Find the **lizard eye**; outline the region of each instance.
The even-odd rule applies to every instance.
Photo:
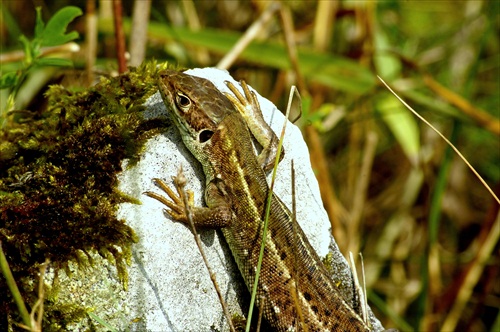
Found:
[[[202,143],[204,143],[210,139],[214,133],[213,131],[209,130],[204,130],[200,132],[198,138],[199,136],[199,141]]]
[[[176,102],[179,108],[186,109],[190,107],[191,105],[191,100],[185,95],[181,93],[177,93],[176,100]]]

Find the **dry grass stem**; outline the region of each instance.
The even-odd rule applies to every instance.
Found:
[[[314,23],[313,40],[313,44],[316,49],[322,51],[326,51],[331,41],[334,30],[336,15],[339,5],[339,1],[335,0],[331,1],[319,1],[316,12]]]
[[[151,6],[151,0],[142,0],[140,1],[135,1],[134,5],[132,21],[132,28],[130,34],[130,41],[129,45],[130,53],[130,66],[137,66],[141,64],[144,60],[146,55],[147,37],[147,31],[149,23],[149,18]]]
[[[94,71],[97,55],[97,46],[98,40],[96,7],[95,0],[86,0],[85,25],[85,68],[86,86],[92,86],[94,79]]]
[[[473,291],[477,284],[483,272],[485,267],[493,252],[500,238],[500,211],[496,218],[493,226],[485,241],[481,244],[473,265],[468,272],[455,300],[452,307],[447,316],[441,328],[442,331],[454,331],[459,320],[467,303],[470,299]]]
[[[354,192],[353,201],[350,220],[347,226],[348,231],[349,251],[354,252],[359,252],[360,248],[359,237],[361,223],[364,213],[367,195],[368,186],[370,181],[371,170],[376,153],[376,149],[378,140],[378,136],[375,132],[371,131],[367,133],[365,143],[364,153]]]
[[[274,14],[280,7],[280,3],[276,2],[272,2],[267,8],[260,16],[247,30],[240,39],[226,55],[220,60],[216,67],[220,69],[228,69],[249,44],[253,40],[254,40],[271,19]]]
[[[203,28],[198,14],[194,2],[191,0],[185,0],[180,2],[186,17],[189,28],[194,31],[198,31]],[[210,65],[210,57],[209,53],[205,48],[199,47],[193,47],[193,56],[197,62],[201,65]]]
[[[177,175],[174,179],[174,183],[176,187],[178,192],[181,196],[185,210],[186,215],[197,246],[207,269],[209,273],[210,278],[213,284],[217,294],[223,310],[225,316],[231,332],[236,332],[232,322],[230,313],[225,302],[221,291],[216,280],[215,274],[211,268],[206,257],[201,241],[197,232],[196,227],[193,220],[193,215],[185,187],[187,181],[184,175],[181,167],[180,167]]]
[[[494,192],[486,182],[466,159],[458,149],[438,130],[430,123],[406,103],[403,99],[399,97],[381,77],[377,76],[379,79],[394,96],[407,108],[416,116],[421,120],[439,135],[455,152],[467,165],[474,174],[480,181],[483,185],[490,193],[495,200],[500,204],[500,200]]]
[[[498,136],[500,136],[500,120],[493,117],[485,111],[474,106],[468,101],[459,95],[448,89],[438,82],[429,74],[424,74],[423,76],[424,82],[429,88],[451,104],[455,106],[466,115],[483,127]]]
[[[294,32],[293,21],[291,13],[290,8],[286,6],[280,6],[280,15],[288,57],[291,63],[292,70],[295,75],[295,79],[297,83],[298,88],[303,94],[307,96],[309,95],[308,90],[303,77],[301,73],[300,68],[298,61],[297,49],[295,41]]]

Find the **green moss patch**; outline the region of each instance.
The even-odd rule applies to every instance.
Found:
[[[71,92],[59,86],[52,86],[47,94],[48,104],[47,109],[16,114],[5,122],[5,127],[0,129],[0,241],[16,280],[28,307],[35,303],[39,264],[48,259],[56,270],[67,267],[68,262],[72,261],[89,267],[91,262],[89,253],[94,251],[115,264],[121,281],[126,287],[127,279],[126,265],[131,258],[131,245],[138,240],[132,229],[116,216],[118,204],[124,202],[137,202],[117,191],[117,175],[121,170],[121,161],[126,158],[136,160],[146,139],[167,123],[159,120],[144,120],[142,116],[143,104],[147,98],[156,92],[156,75],[158,70],[155,63],[148,63],[116,78],[102,79],[100,83],[84,91]],[[0,276],[0,313],[10,312],[14,321],[20,321],[4,278]],[[50,304],[46,302],[47,319],[51,319]]]

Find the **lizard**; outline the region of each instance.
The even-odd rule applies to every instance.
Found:
[[[252,289],[262,239],[264,210],[269,191],[265,173],[272,167],[276,155],[278,138],[263,118],[256,96],[242,80],[245,97],[229,82],[225,82],[234,94],[222,93],[208,80],[172,70],[162,70],[158,77],[158,86],[163,100],[187,148],[201,164],[205,177],[205,207],[192,206],[192,192],[188,192],[189,210],[196,227],[220,228],[228,244],[247,287]],[[263,316],[276,331],[370,331],[370,327],[348,303],[339,292],[336,284],[289,210],[276,194],[271,193],[271,207],[266,241],[257,292],[257,307],[263,311]],[[166,192],[167,197],[149,191],[145,194],[160,201],[169,208],[164,210],[177,222],[189,223],[181,192],[174,193],[161,179],[154,179],[158,186]],[[252,143],[253,136],[263,148],[259,155],[255,153]]]

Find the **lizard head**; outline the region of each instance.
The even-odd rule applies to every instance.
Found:
[[[159,73],[158,82],[158,86],[164,102],[168,110],[174,113],[172,117],[181,134],[183,141],[190,149],[201,144],[208,142],[225,116],[236,111],[230,101],[208,80],[172,70],[164,70]]]

